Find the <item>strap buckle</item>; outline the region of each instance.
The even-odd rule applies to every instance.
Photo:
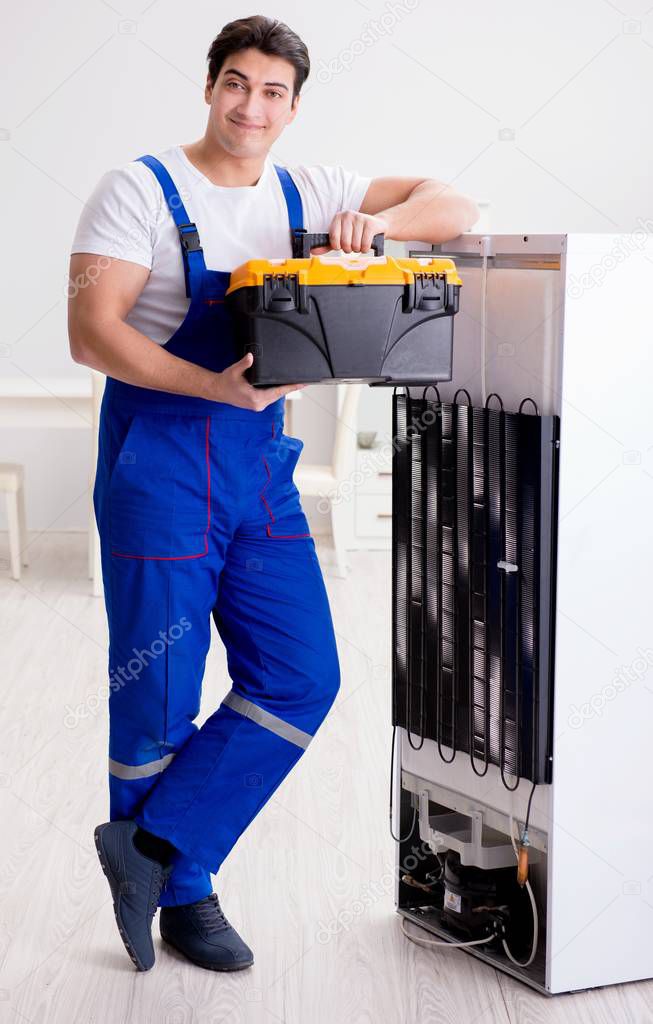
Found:
[[[200,241],[198,230],[195,224],[191,222],[179,225],[178,228],[181,244],[186,252],[202,251],[202,247]]]

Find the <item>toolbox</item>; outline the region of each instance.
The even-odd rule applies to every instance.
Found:
[[[365,382],[373,386],[430,383],[452,379],[454,315],[458,312],[461,282],[453,259],[440,257],[397,258],[384,254],[384,235],[375,235],[372,246],[374,255],[328,254],[311,256],[310,248],[329,245],[329,234],[311,234],[300,228],[293,232],[293,257],[289,259],[253,259],[232,271],[226,299],[241,356],[251,351],[255,358],[245,377],[254,386],[266,387],[296,383]]]

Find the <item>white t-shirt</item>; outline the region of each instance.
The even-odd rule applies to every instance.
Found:
[[[84,207],[72,242],[71,253],[84,252],[136,262],[152,271],[126,322],[159,344],[166,343],[184,319],[190,302],[186,295],[182,256],[178,232],[157,179],[146,165],[137,160],[104,173]],[[291,256],[290,226],[285,199],[272,157],[268,154],[262,175],[254,186],[216,186],[192,164],[179,144],[175,146],[155,155],[168,170],[182,200],[190,221],[197,225],[207,268],[229,272],[252,258],[287,258]],[[288,168],[301,195],[305,228],[312,233],[327,233],[334,215],[341,210],[359,210],[371,179],[338,166],[300,166]]]

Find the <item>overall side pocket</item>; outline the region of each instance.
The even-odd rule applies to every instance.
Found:
[[[109,479],[108,494],[111,552],[114,557],[165,560],[173,560],[203,557],[208,553],[208,532],[210,525],[210,417],[185,417],[161,414],[141,414],[134,416]]]

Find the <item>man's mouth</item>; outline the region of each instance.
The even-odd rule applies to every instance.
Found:
[[[257,131],[262,130],[264,126],[258,125],[250,124],[246,122],[242,122],[232,118],[228,119],[238,128],[243,131],[248,132],[253,132]]]

